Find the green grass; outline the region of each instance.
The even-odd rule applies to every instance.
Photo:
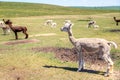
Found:
[[[3,18],[8,19],[8,16],[11,21],[13,21],[14,26],[15,25],[22,25],[27,26],[29,35],[33,35],[49,33],[56,33],[56,35],[52,36],[41,36],[31,37],[27,39],[38,39],[39,41],[40,42],[32,43],[21,44],[11,45],[5,45],[4,42],[11,41],[15,41],[14,38],[14,34],[12,33],[9,35],[2,35],[2,29],[0,29],[0,80],[19,80],[20,77],[20,80],[92,80],[90,79],[99,80],[113,80],[117,78],[119,80],[119,75],[117,76],[107,77],[107,78],[102,75],[100,75],[104,73],[101,71],[105,71],[106,67],[105,69],[98,69],[98,71],[94,72],[88,72],[90,71],[84,72],[76,72],[77,68],[78,67],[77,62],[64,62],[58,59],[56,59],[54,53],[50,52],[49,53],[39,52],[32,51],[32,48],[39,47],[50,47],[48,46],[55,47],[68,48],[72,48],[73,46],[69,41],[67,33],[59,31],[61,26],[62,28],[64,20],[69,19],[74,23],[73,29],[73,33],[76,38],[80,38],[87,37],[92,38],[90,37],[98,38],[96,37],[103,38],[116,42],[118,46],[118,49],[114,49],[113,46],[111,52],[113,59],[114,57],[115,66],[114,68],[115,72],[119,73],[120,69],[120,32],[109,32],[112,30],[116,29],[120,30],[120,25],[116,26],[114,21],[113,20],[113,16],[118,16],[116,17],[120,18],[120,13],[116,11],[115,12],[111,11],[110,12],[104,11],[97,11],[92,13],[90,9],[90,11],[85,9],[86,13],[81,12],[79,15],[80,12],[73,12],[71,16],[68,12],[64,15],[56,14],[62,11],[60,10],[64,10],[62,13],[64,14],[67,10],[74,11],[78,10],[81,11],[80,9],[68,8],[55,6],[51,6],[54,7],[59,10],[54,14],[50,12],[50,15],[47,11],[44,17],[41,12],[39,12],[41,9],[37,8],[36,7],[34,11],[34,6],[40,7],[41,5],[45,7],[50,7],[51,5],[34,4],[33,7],[31,11],[28,7],[28,10],[29,14],[22,14],[17,12],[17,10],[22,12],[24,13],[26,7],[22,7],[25,5],[31,8],[31,3],[28,4],[24,3],[7,3],[6,5],[2,5],[6,3],[0,1],[1,8],[0,6],[0,10],[4,12],[2,8],[8,9],[12,11],[5,14],[0,13],[0,17]],[[97,23],[100,27],[98,30],[96,30],[92,28],[88,29],[86,26],[88,22],[89,17],[92,17]],[[52,19],[58,24],[56,28],[52,28],[49,26],[43,26],[44,22],[48,19]],[[20,40],[24,40],[24,35],[21,33],[17,34],[19,35]],[[33,13],[36,11],[37,15]],[[88,63],[87,67],[90,66]],[[18,6],[18,4],[21,5],[21,6]],[[16,13],[14,14],[11,12]],[[16,16],[14,15],[19,14]],[[38,12],[36,10],[38,9]],[[44,9],[43,12],[45,12]],[[12,4],[13,6],[10,5]],[[16,9],[15,7],[16,4]],[[10,6],[12,7],[7,7]],[[90,69],[93,70],[95,69]]]

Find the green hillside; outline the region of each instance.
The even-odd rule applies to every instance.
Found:
[[[109,6],[97,7],[89,7],[77,6],[71,6],[71,7],[84,9],[88,9],[99,10],[119,10],[120,12],[120,6]]]
[[[60,6],[52,5],[44,4],[30,3],[10,2],[0,2],[0,17],[19,17],[34,16],[49,15],[80,15],[78,14],[82,15],[89,14],[87,15],[93,14],[108,13],[113,12],[111,13],[116,12],[120,12],[117,10],[112,10],[114,11],[108,10],[91,10],[85,9],[73,8]]]

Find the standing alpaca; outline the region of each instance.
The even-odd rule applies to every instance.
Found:
[[[113,62],[110,57],[110,52],[111,48],[110,46],[111,44],[114,45],[115,48],[117,48],[117,46],[114,42],[105,40],[106,39],[96,38],[85,38],[75,39],[72,33],[72,29],[71,31],[72,27],[72,24],[68,23],[67,22],[64,26],[64,27],[61,28],[61,32],[62,31],[68,32],[69,39],[70,41],[75,47],[77,51],[79,60],[79,66],[77,71],[82,71],[80,70],[84,69],[84,65],[83,52],[81,51],[85,50],[89,52],[96,52],[100,53],[97,55],[102,58],[106,61],[107,65],[108,65],[107,70],[104,76],[109,76],[110,72],[111,74],[113,70],[112,71],[113,67]]]
[[[114,21],[115,21],[117,26],[118,26],[118,24],[120,21],[120,19],[116,19],[116,17],[113,17]]]
[[[2,28],[4,34],[7,35],[5,34],[10,33],[10,28],[8,26],[7,27],[3,21],[0,21],[0,28]]]
[[[2,20],[6,23],[5,24],[9,26],[14,33],[15,35],[15,39],[19,39],[18,38],[17,32],[22,32],[26,35],[25,39],[29,38],[28,37],[28,34],[25,32],[27,32],[27,28],[22,26],[14,26],[13,28],[12,22],[9,20],[5,21],[4,19]]]

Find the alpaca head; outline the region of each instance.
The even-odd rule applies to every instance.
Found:
[[[115,19],[116,19],[116,17],[112,17]]]
[[[6,21],[5,20],[5,24],[10,25],[8,24],[12,24],[12,23],[9,19]]]
[[[65,23],[65,24],[62,28],[61,26],[61,31],[67,32],[71,29],[73,24],[71,23]]]

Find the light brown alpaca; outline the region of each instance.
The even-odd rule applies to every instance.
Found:
[[[64,25],[65,26],[61,28],[61,31],[68,32],[69,39],[72,44],[73,44],[76,49],[78,54],[78,59],[79,63],[78,66],[79,64],[77,72],[78,71],[80,71],[84,69],[84,65],[83,52],[81,51],[85,50],[89,52],[97,52],[99,53],[98,56],[105,60],[107,64],[108,68],[107,66],[107,70],[105,74],[103,75],[105,76],[109,76],[110,74],[111,72],[112,74],[113,68],[113,61],[111,59],[110,54],[111,46],[110,48],[111,43],[116,49],[117,47],[117,46],[114,42],[105,40],[106,39],[96,38],[80,38],[78,39],[74,38],[73,34],[72,33],[72,25],[71,23],[67,23]]]
[[[117,26],[118,26],[118,24],[120,21],[120,19],[116,19],[116,17],[113,17],[114,21],[115,21]]]

